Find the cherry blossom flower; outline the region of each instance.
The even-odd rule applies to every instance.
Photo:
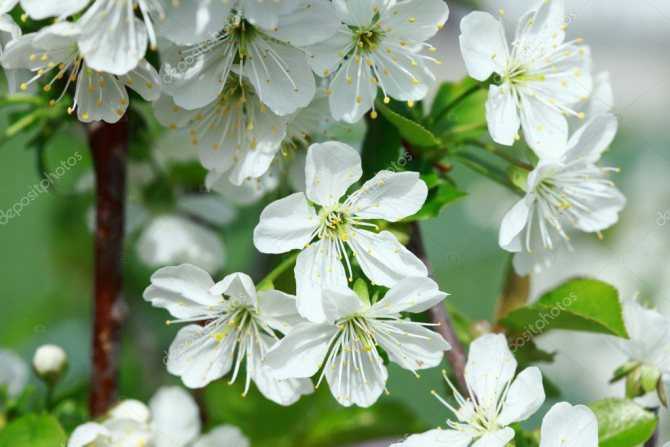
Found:
[[[391,288],[384,298],[373,304],[365,302],[349,289],[338,291],[329,290],[324,292],[326,319],[323,323],[303,323],[297,326],[283,339],[266,354],[264,364],[269,366],[276,377],[282,379],[312,377],[322,368],[317,387],[325,377],[333,395],[341,405],[367,407],[375,403],[385,389],[388,373],[378,349],[383,347],[391,361],[412,372],[437,366],[442,360],[444,351],[449,350],[450,346],[438,333],[428,329],[423,324],[400,318],[402,312],[420,313],[442,302],[447,294],[440,292],[436,283],[429,278],[407,278]]]
[[[216,101],[227,86],[232,75],[237,73],[251,83],[262,103],[276,114],[282,116],[288,115],[309,104],[315,95],[316,87],[314,76],[303,51],[298,48],[328,39],[335,33],[337,25],[328,0],[308,0],[273,2],[263,2],[261,6],[250,7],[256,0],[241,1],[237,4],[246,6],[240,10],[234,9],[222,22],[222,29],[206,40],[187,47],[167,47],[162,53],[164,64],[161,70],[165,92],[174,98],[176,104],[186,109],[197,109]],[[279,7],[281,12],[276,27],[266,29],[259,24],[254,25],[243,12],[260,7],[267,8]]]
[[[596,163],[611,143],[617,131],[617,120],[612,114],[597,116],[590,120],[572,136],[562,156],[556,159],[541,159],[535,170],[529,174],[526,187],[526,195],[505,215],[500,228],[499,243],[502,248],[516,254],[514,260],[515,269],[520,274],[539,272],[551,265],[551,252],[561,239],[570,247],[569,238],[565,226],[569,225],[583,232],[598,233],[615,224],[625,204],[625,197],[606,176],[615,169],[599,167]]]
[[[190,388],[200,388],[232,372],[230,383],[235,382],[243,365],[246,365],[245,395],[253,381],[264,396],[282,405],[291,405],[302,396],[314,391],[309,380],[276,380],[261,363],[265,353],[277,342],[280,333],[285,333],[301,320],[296,311],[294,298],[279,291],[265,291],[257,293],[252,280],[245,274],[237,273],[226,276],[223,280],[215,284],[207,272],[197,267],[186,264],[176,267],[166,267],[157,271],[151,278],[152,284],[144,291],[144,298],[155,306],[167,309],[176,319],[169,323],[202,323],[189,325],[180,330],[169,350],[167,366],[169,372],[182,378],[183,383]]]
[[[581,39],[565,42],[567,27],[564,0],[537,0],[537,6],[520,18],[515,38],[510,47],[507,42],[503,23],[488,13],[477,11],[470,14],[462,20],[460,42],[462,52],[469,75],[480,81],[486,81],[494,72],[497,76],[490,88],[486,111],[489,130],[493,139],[500,144],[513,145],[521,126],[527,142],[540,157],[554,155],[564,147],[568,137],[568,124],[565,116],[584,117],[584,112],[577,111],[579,103],[591,95],[592,85],[590,53],[588,47],[580,45]]]
[[[65,18],[82,10],[89,2],[89,0],[61,0],[57,1],[31,0],[20,0],[20,5],[30,17],[36,20],[42,20],[50,17]],[[14,5],[19,1],[13,1]]]
[[[29,368],[26,362],[14,352],[3,349],[0,349],[0,388],[5,388],[10,397],[16,397],[24,390],[29,378]]]
[[[224,445],[228,447],[249,447],[249,442],[235,426],[217,426],[207,434],[201,435],[201,424],[198,406],[192,396],[179,387],[163,387],[156,392],[147,406],[143,403],[135,400],[125,400],[112,409],[100,422],[88,422],[77,427],[68,441],[68,447],[107,447],[130,446],[175,447],[211,447]]]
[[[347,190],[362,177],[361,156],[351,147],[335,141],[312,145],[308,151],[306,163],[306,193],[296,193],[270,204],[261,214],[259,223],[254,232],[254,244],[260,252],[274,254],[284,253],[297,249],[302,250],[297,259],[295,270],[299,311],[304,317],[316,322],[324,321],[326,315],[320,297],[322,288],[340,289],[347,286],[347,278],[353,279],[352,262],[348,250],[352,252],[355,260],[368,278],[375,284],[391,287],[404,278],[412,276],[427,276],[427,270],[424,264],[400,243],[390,231],[377,232],[378,227],[369,220],[398,221],[414,214],[419,210],[427,198],[428,188],[416,172],[401,172],[381,171],[357,191],[346,197]]]
[[[310,63],[317,74],[330,78],[329,90],[331,111],[334,118],[352,123],[360,120],[365,113],[373,108],[378,89],[382,90],[387,103],[390,97],[405,101],[417,101],[424,98],[435,79],[427,63],[438,63],[436,59],[423,53],[423,49],[434,50],[426,41],[435,35],[448,19],[449,10],[444,0],[406,0],[400,1],[378,0],[336,0],[332,2],[342,23],[336,35],[331,39],[305,49],[310,55]]]
[[[222,174],[227,174],[232,184],[239,185],[249,178],[257,178],[266,173],[280,148],[287,131],[287,118],[276,115],[261,102],[254,88],[247,80],[231,75],[217,100],[203,107],[192,110],[184,109],[175,104],[169,96],[163,95],[154,105],[157,119],[163,124],[172,128],[188,127],[192,144],[197,147],[201,162],[206,169]]]
[[[574,406],[565,402],[561,402],[553,406],[545,416],[542,423],[540,447],[598,447],[598,422],[596,417],[592,410],[585,406],[581,405]]]
[[[454,415],[456,420],[447,420],[448,430],[436,429],[420,434],[411,436],[402,443],[395,444],[390,447],[466,447],[470,446],[505,447],[514,437],[514,431],[509,425],[526,420],[540,408],[545,399],[541,371],[535,367],[526,368],[515,377],[517,362],[511,352],[503,335],[486,334],[471,343],[469,356],[465,371],[465,377],[471,399],[465,399],[451,383],[445,373],[445,378],[453,389],[457,404],[456,409],[445,400],[434,394]]]
[[[48,93],[57,81],[64,79],[68,81],[59,97],[51,102],[52,105],[62,99],[71,85],[75,83],[74,103],[67,109],[71,113],[76,110],[78,118],[83,122],[102,121],[112,123],[116,122],[124,115],[129,103],[126,87],[130,87],[148,101],[156,100],[160,93],[158,74],[148,62],[142,61],[135,69],[123,76],[118,76],[93,70],[84,60],[77,47],[77,40],[82,32],[76,24],[69,22],[59,22],[34,33],[25,35],[17,39],[10,44],[2,58],[2,65],[7,69],[27,68],[33,72],[33,77],[20,85],[20,89],[26,92],[32,84],[42,80],[47,81],[43,88]]]

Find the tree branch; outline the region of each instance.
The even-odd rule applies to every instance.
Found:
[[[96,181],[96,203],[94,295],[94,322],[93,326],[91,386],[89,401],[89,408],[92,416],[96,417],[106,412],[117,398],[118,369],[120,349],[121,327],[127,311],[122,296],[122,259],[123,253],[125,200],[126,194],[126,168],[129,132],[127,118],[115,124],[96,123],[89,126],[88,132],[94,165]]]
[[[447,351],[447,358],[457,379],[460,389],[464,396],[468,395],[468,388],[465,379],[465,370],[466,358],[464,349],[457,337],[450,318],[445,309],[443,304],[441,303],[427,311],[431,321],[439,326],[435,328],[451,346],[451,350]],[[420,228],[418,223],[414,222],[411,225],[412,230],[408,249],[414,253],[427,267],[430,272],[433,272],[426,253]]]

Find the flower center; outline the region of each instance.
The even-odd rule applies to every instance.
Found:
[[[352,29],[354,36],[354,41],[359,50],[364,53],[370,53],[378,50],[379,46],[384,34],[380,26],[376,24],[366,27]]]
[[[348,212],[344,210],[341,204],[338,204],[331,208],[325,208],[320,211],[320,224],[318,232],[319,239],[326,239],[346,241],[349,239],[348,232],[350,224],[350,217]]]

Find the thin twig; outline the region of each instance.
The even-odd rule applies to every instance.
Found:
[[[447,358],[455,375],[462,393],[466,396],[468,388],[465,379],[465,368],[466,358],[464,349],[457,337],[450,318],[445,309],[443,304],[441,303],[427,311],[432,322],[438,325],[436,329],[451,346],[451,350],[447,351]],[[432,269],[426,253],[420,228],[417,222],[411,223],[411,235],[408,247],[426,266],[430,272]]]
[[[115,124],[96,123],[90,126],[88,131],[96,178],[95,276],[94,283],[94,316],[92,350],[92,376],[89,400],[89,408],[92,416],[96,417],[105,413],[117,399],[117,390],[121,329],[126,312],[125,304],[122,298],[122,270],[124,227],[124,216],[126,189],[126,168],[128,145],[128,123],[126,118]]]

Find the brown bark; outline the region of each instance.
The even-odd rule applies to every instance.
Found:
[[[126,181],[126,166],[128,146],[128,123],[126,118],[115,124],[96,123],[90,126],[88,132],[96,179],[96,220],[94,242],[95,265],[94,270],[94,318],[92,342],[92,371],[89,404],[90,413],[94,417],[104,414],[117,399],[117,392],[121,329],[126,311],[122,295],[122,268],[125,213]]]
[[[437,324],[436,329],[451,346],[451,350],[447,351],[447,358],[455,375],[461,392],[464,396],[468,396],[468,388],[465,379],[465,371],[466,357],[464,349],[457,337],[450,318],[441,302],[427,312],[432,323]],[[432,269],[428,259],[420,228],[418,223],[414,222],[412,225],[412,230],[408,249],[414,253],[427,267],[430,273]]]

